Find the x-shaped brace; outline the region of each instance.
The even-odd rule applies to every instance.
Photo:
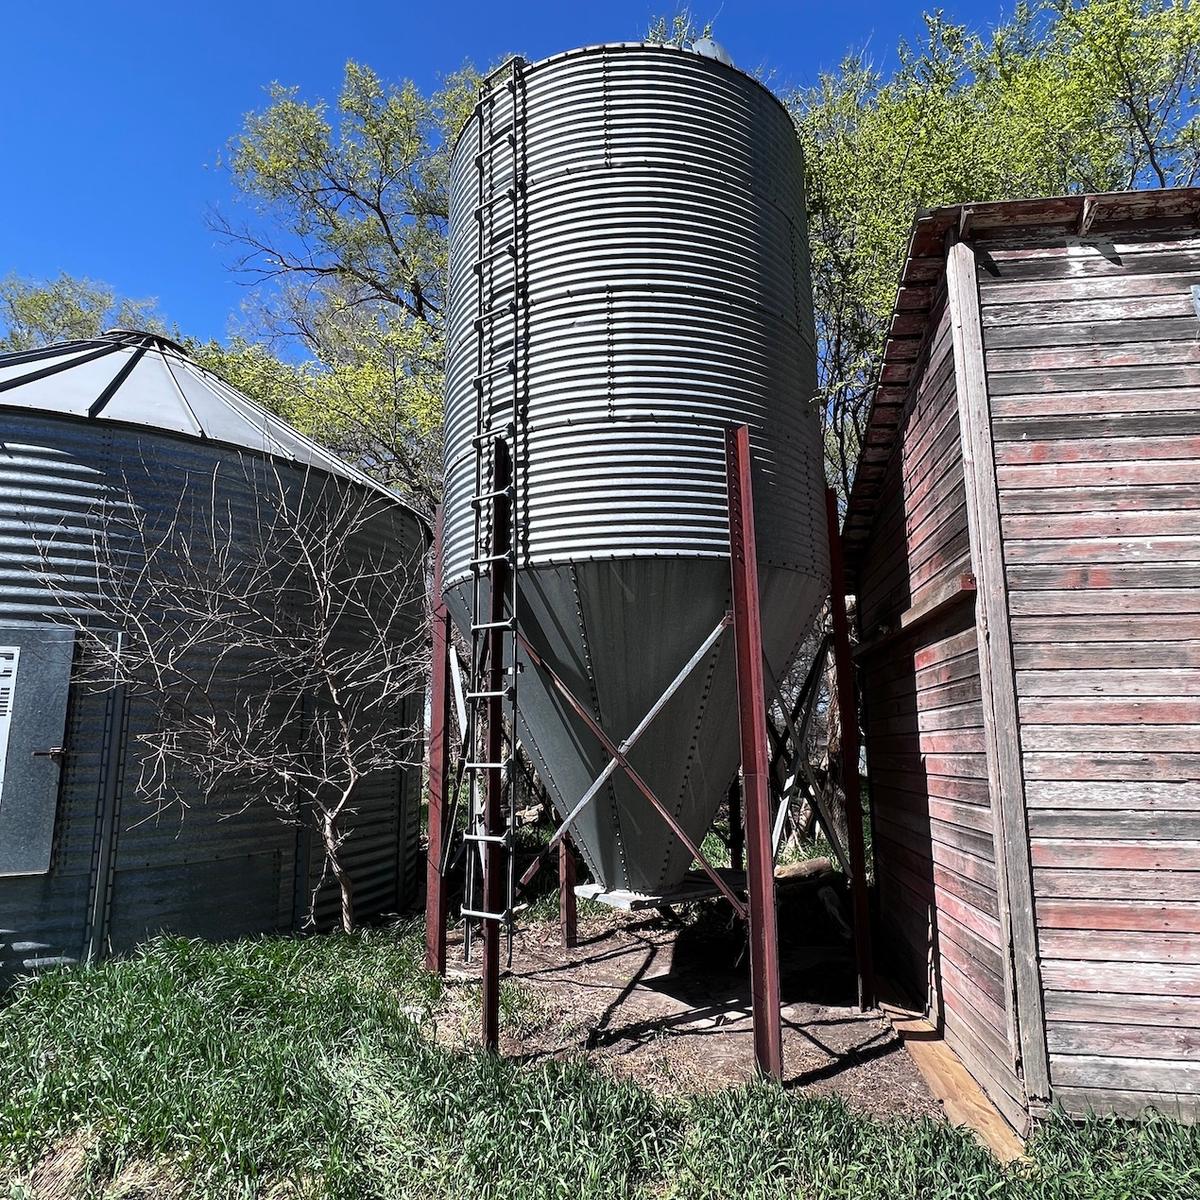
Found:
[[[741,919],[748,919],[748,908],[710,863],[676,818],[657,797],[628,760],[627,754],[672,696],[708,653],[732,622],[732,615],[727,612],[630,735],[619,746],[614,744],[585,706],[578,701],[566,684],[518,630],[517,636],[519,643],[533,665],[543,671],[571,708],[590,730],[610,756],[610,761],[563,822],[550,841],[551,848],[559,842],[582,810],[599,792],[606,782],[619,767],[688,849],[717,889],[729,902]]]

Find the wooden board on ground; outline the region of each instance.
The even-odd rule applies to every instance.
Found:
[[[577,897],[605,905],[621,911],[632,912],[670,907],[714,898],[721,895],[712,880],[702,871],[697,870],[688,873],[680,883],[654,894],[623,889],[606,890],[602,884],[595,882],[579,885],[574,889]],[[831,859],[822,857],[777,867],[775,873],[777,886],[782,890],[834,877]],[[746,883],[745,872],[719,867],[715,870],[735,893],[744,894]]]
[[[919,1014],[892,1002],[881,1002],[881,1010],[902,1042],[934,1096],[940,1101],[947,1119],[952,1123],[969,1129],[982,1144],[1003,1164],[1025,1157],[1024,1144],[969,1072],[932,1023]],[[889,989],[884,995],[894,995],[894,989]]]

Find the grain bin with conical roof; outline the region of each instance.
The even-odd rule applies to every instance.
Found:
[[[476,438],[513,424],[521,632],[617,743],[631,732],[730,606],[724,432],[731,423],[750,426],[765,652],[775,676],[782,677],[828,588],[820,424],[814,407],[815,353],[801,151],[790,116],[765,86],[714,57],[663,46],[623,43],[572,51],[514,71],[518,84],[480,105],[453,150],[451,189],[444,562],[447,601],[460,627],[470,625]],[[698,843],[739,767],[732,639],[723,637],[656,718],[629,760]],[[656,892],[681,879],[691,854],[620,771],[572,825],[572,833],[596,878],[609,887]],[[519,736],[561,814],[569,813],[609,761],[600,743],[527,659],[520,676]]]
[[[71,596],[105,595],[98,581],[119,564],[98,560],[98,532],[105,512],[128,511],[150,525],[177,520],[184,539],[190,530],[181,501],[226,513],[231,544],[247,554],[264,542],[263,515],[281,486],[297,496],[328,494],[332,488],[371,498],[370,516],[345,544],[356,552],[419,561],[429,538],[424,520],[393,495],[255,404],[166,337],[116,329],[98,337],[0,356],[0,979],[35,968],[122,950],[159,931],[218,938],[292,927],[305,921],[312,889],[324,878],[318,840],[233,786],[217,795],[189,792],[186,813],[158,813],[139,799],[135,761],[140,736],[155,726],[145,701],[80,686],[71,669],[79,651],[63,605]],[[415,770],[387,769],[366,778],[353,799],[345,861],[355,880],[359,916],[396,911],[416,894],[420,780]],[[253,685],[227,678],[223,664],[212,688],[252,702]],[[415,569],[407,619],[416,634],[422,621],[421,573]],[[332,918],[336,899],[327,882],[320,890],[318,920]],[[417,689],[407,704],[406,726],[419,724],[423,699]],[[101,622],[105,632],[121,633],[119,621]],[[213,545],[196,536],[197,554]],[[300,736],[290,725],[280,737]]]

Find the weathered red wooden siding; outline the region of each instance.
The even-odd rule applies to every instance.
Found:
[[[1148,1103],[1193,1116],[1200,1110],[1200,346],[1190,287],[1200,283],[1200,238],[1195,231],[1140,227],[1084,243],[1060,235],[1038,241],[1018,234],[981,249],[979,279],[1015,666],[1051,1077],[1055,1098],[1070,1110],[1138,1111]]]
[[[864,642],[885,638],[862,658],[867,715],[867,754],[874,821],[874,854],[885,940],[905,981],[924,995],[931,1013],[943,1023],[946,1038],[1016,1126],[1025,1125],[1024,1092],[1013,1071],[996,886],[996,868],[984,746],[977,641],[972,599],[969,593],[899,638],[885,634],[899,628],[901,614],[947,596],[971,566],[950,322],[944,309],[931,321],[884,483],[872,531],[857,558],[860,628]]]

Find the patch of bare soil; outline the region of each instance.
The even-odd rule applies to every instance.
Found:
[[[706,1092],[748,1081],[753,1077],[753,1048],[744,929],[714,903],[682,918],[652,912],[625,914],[581,902],[578,946],[564,949],[556,921],[528,923],[516,936],[512,971],[506,975],[526,1000],[525,1011],[506,1028],[504,1052],[527,1062],[584,1053],[604,1069],[660,1092],[678,1095]],[[901,1043],[878,1013],[857,1011],[852,956],[844,932],[812,895],[781,903],[780,916],[785,1086],[816,1094],[837,1094],[856,1111],[875,1116],[937,1116],[941,1112]],[[479,963],[463,964],[461,936],[452,932],[449,953],[451,975],[475,976]],[[478,1010],[466,1011],[460,1004],[452,1038],[478,1038]]]

